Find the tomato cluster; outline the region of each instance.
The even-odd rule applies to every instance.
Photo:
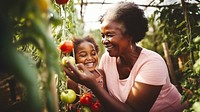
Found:
[[[58,47],[61,52],[61,58],[62,56],[61,60],[61,64],[67,66],[67,63],[65,62],[69,61],[71,64],[75,65],[75,59],[72,55],[71,57],[70,54],[73,50],[74,46],[73,42],[70,40],[64,40],[66,41],[61,41],[61,42],[58,46]]]
[[[61,52],[61,58],[62,56],[61,60],[61,64],[65,66],[67,66],[67,61],[68,61],[72,64],[74,65],[75,63],[75,59],[74,57],[69,55],[72,51],[74,47],[74,45],[72,41],[70,40],[64,40],[66,41],[61,41],[61,42],[58,46],[58,47]],[[71,89],[67,89],[65,90],[60,93],[60,97],[61,101],[67,104],[71,104],[75,101],[77,96],[76,95],[75,91]],[[63,53],[64,55],[64,56],[62,55]]]
[[[78,112],[101,112],[102,110],[102,106],[97,98],[91,93],[87,93],[85,94],[84,94],[81,96],[79,101],[81,106],[79,108],[77,111]]]
[[[81,95],[79,101],[75,103],[76,98],[76,94],[73,90],[69,89],[65,90],[67,91],[61,92],[60,97],[61,101],[62,101],[67,104],[71,104],[75,106],[73,109],[74,110],[76,110],[76,112],[102,112],[102,106],[97,98],[90,92],[82,94]],[[64,54],[64,56],[61,55],[62,59],[61,60],[62,65],[67,66],[67,61],[71,62],[71,64],[75,65],[75,61],[74,57],[70,56],[69,54],[73,51],[74,47],[74,45],[72,41],[70,40],[65,40],[60,43],[58,47],[61,52],[61,54]]]

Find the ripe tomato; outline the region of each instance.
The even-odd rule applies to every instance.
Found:
[[[59,4],[65,4],[70,0],[56,0],[56,3]]]
[[[91,108],[92,112],[100,112],[101,108],[101,106],[100,102],[96,101],[98,102],[93,103],[91,106]]]
[[[80,97],[80,103],[85,106],[90,106],[92,104],[93,98],[92,94],[91,93],[87,93],[83,95]]]
[[[58,46],[60,50],[64,53],[68,53],[72,52],[72,51],[74,47],[73,42],[70,40],[64,40],[66,41],[62,41],[59,45],[60,46]]]
[[[62,101],[69,104],[74,102],[76,99],[76,95],[75,91],[71,89],[67,89],[65,93],[64,90],[62,93],[61,91],[60,97],[61,101]]]

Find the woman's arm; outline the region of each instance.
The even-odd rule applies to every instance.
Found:
[[[108,112],[112,111],[119,112],[149,112],[151,108],[156,100],[159,94],[162,87],[163,86],[157,86],[149,85],[137,82],[136,82],[129,94],[129,95],[125,104],[115,99],[108,94],[109,93],[99,88],[100,87],[96,85],[92,85],[94,86],[92,90],[96,96],[100,99],[101,102],[104,106]]]
[[[80,91],[79,92],[78,84],[69,78],[68,77],[67,84],[68,88],[73,89],[78,95]]]
[[[93,86],[92,84],[91,89],[95,95],[99,100],[104,107],[104,108],[106,111],[107,112],[113,112],[111,111],[116,112],[135,112],[131,106],[127,105],[129,104],[123,103],[120,101],[109,95],[109,93],[104,89],[97,84],[99,83],[93,83]]]
[[[159,86],[144,84],[145,83],[135,82],[134,86],[133,86],[131,91],[130,92],[126,101],[127,105],[128,104],[136,110],[136,111],[141,112],[149,112],[151,108],[156,100],[161,90],[162,86],[162,85]]]

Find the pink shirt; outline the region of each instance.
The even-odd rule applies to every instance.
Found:
[[[117,70],[116,61],[116,57],[110,57],[108,53],[109,52],[105,52],[102,57],[99,65],[100,69],[103,69],[105,73],[107,86],[110,95],[114,97],[122,102],[125,102],[131,89],[134,84],[135,81],[140,82],[151,85],[163,85],[162,89],[158,97],[150,111],[151,112],[181,112],[182,107],[180,103],[181,97],[180,93],[178,91],[175,86],[171,84],[169,76],[167,67],[165,63],[165,62],[161,56],[154,52],[143,48],[135,64],[132,69],[128,78],[121,80],[119,79],[119,75]]]

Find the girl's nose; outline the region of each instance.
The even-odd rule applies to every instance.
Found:
[[[94,58],[90,55],[88,55],[87,58],[87,60],[92,60]]]

